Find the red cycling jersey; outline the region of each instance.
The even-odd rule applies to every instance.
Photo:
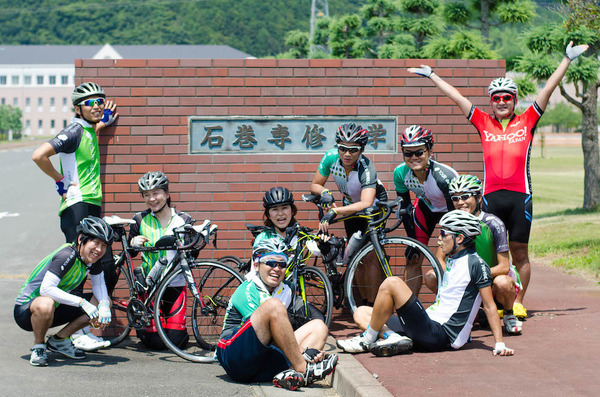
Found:
[[[514,115],[504,130],[501,123],[493,117],[473,106],[469,114],[468,119],[479,132],[483,148],[484,162],[484,195],[501,189],[531,194],[531,181],[529,169],[529,162],[534,130],[543,112],[535,102],[521,115]]]

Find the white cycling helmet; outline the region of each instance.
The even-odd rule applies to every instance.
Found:
[[[284,242],[281,238],[278,237],[274,238],[267,238],[259,241],[253,248],[252,256],[255,260],[266,254],[281,255],[287,259],[287,253],[286,255],[287,248]]]
[[[476,177],[472,175],[466,174],[461,174],[450,182],[449,189],[449,194],[454,194],[462,192],[467,193],[477,194],[481,194],[483,189],[483,185],[481,181]]]
[[[505,77],[501,77],[496,79],[491,82],[488,88],[488,93],[490,97],[497,92],[506,92],[510,93],[516,97],[517,97],[518,93],[518,88],[516,84],[512,79]]]
[[[87,82],[79,85],[75,88],[72,94],[72,101],[73,105],[77,105],[85,99],[92,96],[97,96],[105,98],[105,93],[103,89],[97,84],[92,82]]]
[[[475,216],[467,212],[459,210],[454,210],[445,214],[441,219],[439,223],[440,226],[453,232],[462,234],[467,238],[471,238],[481,234],[481,227],[479,219]]]

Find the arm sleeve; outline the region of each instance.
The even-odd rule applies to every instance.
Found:
[[[67,305],[71,306],[78,307],[80,302],[82,298],[71,294],[64,291],[57,287],[60,281],[60,278],[51,272],[47,272],[45,275],[40,288],[40,292],[41,296],[46,296],[52,298],[56,302]]]
[[[338,158],[336,149],[335,149],[328,151],[323,157],[320,162],[318,167],[318,171],[321,175],[325,177],[329,177],[330,173],[330,170],[332,165],[336,160]]]
[[[77,123],[72,123],[63,130],[52,139],[47,142],[52,146],[56,153],[72,153],[76,151],[81,141],[83,131],[83,127]]]
[[[90,274],[90,278],[92,283],[92,288],[93,294],[99,302],[102,301],[109,301],[109,298],[107,289],[104,278],[104,273],[102,272],[98,274]]]
[[[405,184],[404,179],[406,175],[408,167],[403,163],[396,167],[393,173],[394,186],[396,191],[399,196],[404,193],[408,193],[409,191]]]

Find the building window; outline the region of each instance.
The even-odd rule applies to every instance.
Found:
[[[67,75],[62,75],[61,78],[61,84],[64,85],[68,85],[69,76]]]
[[[56,85],[56,76],[54,75],[50,75],[49,78],[49,84],[52,85]]]
[[[6,101],[6,100],[5,98],[1,98],[0,101],[0,105],[5,105]]]
[[[43,85],[44,83],[44,77],[43,75],[40,75],[36,76],[36,81],[37,85]]]
[[[30,106],[31,104],[30,98],[28,96],[25,100],[25,102],[26,106]]]
[[[64,97],[62,99],[62,104],[63,106],[67,106],[67,99],[68,98]]]
[[[55,99],[56,98],[52,97],[50,99],[50,106],[53,107],[55,106]]]
[[[18,75],[15,75],[11,77],[11,84],[14,85],[19,85],[19,80],[20,80]]]
[[[13,105],[14,107],[18,107],[18,99],[19,98],[15,97],[13,99]]]
[[[24,78],[24,85],[31,85],[32,81],[32,76],[30,75],[25,75]]]
[[[42,120],[40,120],[42,119],[38,120],[38,128],[40,128],[41,130],[42,126]]]
[[[51,125],[50,125],[53,130],[55,127],[55,121],[54,119],[50,121]]]
[[[67,127],[67,120],[63,120],[63,129]]]
[[[6,85],[7,83],[7,76],[3,75],[0,75],[0,85]]]
[[[43,100],[40,96],[38,99],[38,107],[37,111],[39,112],[43,112]]]
[[[38,106],[42,106],[43,104],[43,98],[39,97],[38,100]]]
[[[29,129],[31,128],[31,120],[26,120],[26,128]]]

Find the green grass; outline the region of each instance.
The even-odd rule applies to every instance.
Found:
[[[536,261],[543,262],[600,281],[600,210],[591,212],[582,210],[583,198],[583,156],[581,147],[548,147],[544,158],[541,158],[539,147],[532,152],[531,169],[533,188],[534,219],[530,241],[530,250]]]

